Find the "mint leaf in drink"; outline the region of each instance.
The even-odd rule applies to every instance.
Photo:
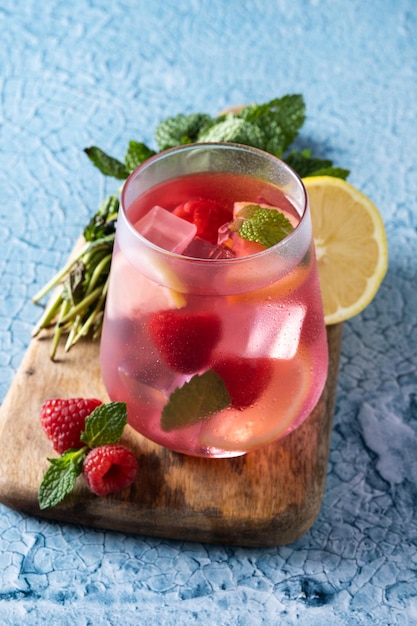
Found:
[[[127,421],[127,413],[126,404],[121,402],[111,402],[99,406],[85,419],[85,429],[81,434],[81,440],[91,448],[118,442],[120,439]]]
[[[109,176],[118,179],[123,180],[127,178],[130,173],[124,164],[115,158],[108,155],[102,150],[96,146],[92,146],[84,149],[84,151],[92,162],[105,176]]]
[[[163,410],[161,418],[161,426],[164,431],[169,432],[173,430],[189,426],[205,420],[219,411],[231,405],[231,399],[222,378],[218,374],[211,369],[202,374],[193,376],[190,380],[181,387],[174,390]]]
[[[167,118],[159,123],[155,130],[154,136],[159,148],[161,151],[166,149],[196,141],[199,134],[204,127],[213,123],[212,119],[208,114],[200,113],[193,113],[187,115],[179,114],[173,117]]]
[[[38,499],[40,510],[57,505],[72,491],[77,478],[82,473],[82,465],[88,451],[87,447],[76,450],[67,450],[61,457],[49,459],[51,465],[45,473],[38,492]]]
[[[128,147],[125,157],[125,165],[129,172],[133,171],[140,165],[148,159],[156,154],[156,152],[147,147],[143,142],[130,141]]]
[[[231,226],[231,230],[237,232],[240,237],[247,240],[259,243],[267,248],[271,247],[279,242],[292,232],[293,227],[289,220],[279,211],[273,208],[269,209],[255,204],[250,204],[240,210]]]

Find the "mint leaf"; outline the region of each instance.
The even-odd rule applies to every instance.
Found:
[[[286,150],[295,139],[304,123],[305,119],[305,103],[302,95],[298,94],[290,94],[270,101],[260,105],[255,103],[245,108],[237,115],[246,121],[257,125],[263,132],[266,139],[263,149],[279,156]],[[280,153],[276,151],[276,147],[272,150],[268,150],[268,145],[274,145],[274,142],[278,142],[280,146]]]
[[[173,147],[196,141],[201,129],[214,122],[209,115],[202,113],[193,113],[188,115],[180,114],[176,116],[167,118],[159,123],[155,130],[154,136],[160,151]]]
[[[130,141],[128,147],[125,157],[125,165],[129,172],[131,172],[134,170],[145,161],[156,154],[156,152],[147,147],[144,143],[134,141]]]
[[[331,176],[345,180],[346,180],[350,173],[350,170],[338,167],[331,166],[326,168],[315,170],[308,175],[311,176]]]
[[[231,229],[237,231],[239,236],[247,240],[257,242],[268,248],[278,243],[293,231],[293,227],[289,220],[278,210],[266,208],[254,204],[245,206],[237,215],[235,220],[231,225]]]
[[[115,443],[119,441],[121,437],[127,421],[127,415],[126,404],[121,402],[111,402],[99,406],[85,419],[85,429],[81,435],[81,440],[87,445],[92,448],[107,444]]]
[[[86,241],[93,241],[111,234],[115,232],[115,225],[119,208],[119,200],[117,196],[113,195],[108,195],[84,229],[83,234]]]
[[[75,484],[77,477],[81,474],[83,462],[87,453],[87,448],[82,448],[78,450],[70,450],[66,452],[59,458],[47,459],[52,463],[45,473],[38,492],[38,499],[40,510],[57,505],[64,499],[67,494],[71,492]]]
[[[180,428],[184,428],[204,420],[221,410],[230,406],[231,402],[230,396],[221,377],[211,369],[200,375],[195,375],[190,380],[181,387],[174,390],[163,410],[161,418],[161,426],[164,431],[168,432]]]
[[[198,142],[233,142],[248,145],[262,149],[265,145],[266,139],[262,129],[257,126],[238,117],[233,114],[229,114],[223,120],[200,133],[198,137]]]
[[[299,152],[293,151],[285,157],[286,163],[296,171],[301,178],[309,176],[327,175],[336,177],[346,179],[350,173],[349,170],[333,166],[333,162],[331,160],[314,157],[311,154],[311,150],[306,149]]]
[[[83,149],[84,151],[92,162],[104,175],[113,177],[117,179],[123,180],[128,177],[129,173],[125,165],[116,159],[108,155],[102,150],[95,146]]]

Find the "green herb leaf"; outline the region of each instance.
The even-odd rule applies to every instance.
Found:
[[[76,304],[82,300],[84,289],[84,283],[86,272],[85,264],[80,260],[73,264],[73,266],[67,278],[63,283],[63,299],[68,301],[72,305]]]
[[[236,218],[232,224],[231,229],[237,231],[238,235],[244,239],[251,241],[257,242],[268,248],[278,243],[293,231],[293,227],[289,220],[278,210],[266,208],[254,204],[252,205],[247,205],[237,214]]]
[[[238,116],[250,123],[255,124],[262,130],[266,139],[263,149],[268,151],[267,146],[269,142],[279,141],[282,152],[287,149],[297,136],[305,120],[305,103],[302,95],[298,94],[290,94],[270,101],[261,105],[255,103],[241,110]],[[273,153],[278,155],[274,149]]]
[[[130,141],[128,147],[125,157],[125,165],[129,172],[135,171],[135,169],[149,158],[155,155],[156,153],[143,143],[134,141]]]
[[[311,150],[307,149],[300,152],[294,151],[287,155],[285,159],[287,164],[295,170],[301,178],[309,176],[327,175],[337,177],[342,179],[346,179],[350,173],[349,170],[333,166],[333,162],[331,160],[312,157]]]
[[[200,375],[195,375],[190,380],[181,387],[174,390],[163,410],[161,420],[161,426],[164,431],[168,432],[179,428],[183,428],[205,420],[219,411],[230,406],[231,402],[230,396],[221,377],[211,369]]]
[[[111,402],[99,406],[85,419],[85,429],[81,435],[81,440],[91,448],[118,442],[120,439],[127,421],[127,412],[125,403],[117,402]]]
[[[167,118],[159,123],[155,130],[154,136],[160,150],[162,150],[192,142],[196,140],[202,128],[214,122],[209,115],[201,113],[193,113],[188,115],[178,114],[177,116]]]
[[[198,138],[198,142],[233,142],[248,145],[262,149],[266,141],[265,136],[261,129],[257,125],[246,121],[230,113],[224,120],[210,127],[199,134]]]
[[[84,151],[92,162],[104,175],[113,177],[117,179],[123,180],[128,177],[129,173],[125,165],[118,160],[108,155],[102,150],[95,146],[87,148]]]
[[[73,490],[77,477],[81,474],[83,462],[87,453],[87,448],[82,448],[78,450],[70,450],[64,453],[61,457],[52,459],[47,459],[52,463],[45,473],[38,492],[38,501],[41,509],[52,507],[60,503],[65,497],[69,493]]]
[[[350,173],[350,170],[333,166],[331,167],[315,170],[308,175],[313,176],[331,176],[345,180],[346,180]]]
[[[115,233],[115,225],[119,208],[119,200],[117,196],[113,195],[108,195],[83,231],[83,235],[86,241],[94,241],[102,237]]]

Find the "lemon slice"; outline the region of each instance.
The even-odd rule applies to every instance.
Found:
[[[315,392],[312,383],[312,373],[311,362],[307,354],[300,350],[296,357],[287,360],[281,359],[272,360],[274,371],[272,382],[259,401],[252,407],[243,411],[235,409],[227,409],[203,423],[199,437],[199,443],[203,446],[229,451],[238,451],[245,452],[267,444],[283,436],[304,415],[308,415],[312,405],[311,394]]]
[[[370,199],[349,183],[341,179],[329,176],[305,177],[303,181],[309,196],[320,283],[326,324],[329,325],[341,322],[361,312],[373,299],[387,271],[388,255],[386,236],[383,221],[377,208]]]
[[[228,303],[233,304],[264,304],[268,305],[271,301],[283,300],[285,298],[295,298],[296,293],[302,286],[308,278],[311,268],[311,263],[305,266],[301,264],[294,268],[287,274],[284,275],[274,283],[265,287],[253,291],[249,291],[229,296],[227,298]]]

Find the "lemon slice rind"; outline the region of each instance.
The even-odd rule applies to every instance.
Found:
[[[385,230],[382,218],[375,204],[365,195],[348,182],[338,178],[327,176],[306,177],[303,180],[309,196],[313,227],[313,231],[326,325],[342,322],[358,314],[365,309],[375,296],[386,273],[388,265],[388,251]]]

